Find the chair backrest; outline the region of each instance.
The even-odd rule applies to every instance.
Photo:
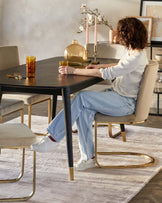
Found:
[[[18,47],[16,46],[1,46],[0,49],[0,70],[9,69],[7,68],[18,66],[19,64],[19,60]]]
[[[152,97],[153,92],[157,75],[157,71],[159,66],[159,64],[155,61],[150,60],[148,65],[147,65],[143,74],[140,86],[139,93],[138,93],[136,109],[135,114],[135,121],[142,121],[146,120],[148,116],[151,103]]]

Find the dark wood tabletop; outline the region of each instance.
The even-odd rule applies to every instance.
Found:
[[[24,77],[26,77],[26,65],[21,65],[17,67],[11,68],[6,70],[0,71],[0,84],[3,92],[4,91],[10,91],[27,92],[43,94],[53,94],[62,95],[61,91],[61,87],[62,88],[70,87],[70,93],[73,93],[91,85],[92,85],[102,80],[102,79],[95,77],[86,76],[68,75],[62,75],[58,73],[58,71],[59,61],[63,60],[63,57],[55,57],[36,62],[36,69],[35,78],[16,80],[12,78],[8,78],[7,74],[9,74],[13,75],[14,73],[18,73],[22,75]]]

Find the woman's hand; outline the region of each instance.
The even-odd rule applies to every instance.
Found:
[[[62,74],[74,74],[74,68],[73,67],[65,66],[60,66],[59,69],[59,73]]]

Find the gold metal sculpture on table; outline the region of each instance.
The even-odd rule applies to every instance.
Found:
[[[73,40],[72,44],[69,45],[65,48],[64,53],[64,58],[67,62],[68,60],[68,65],[71,66],[83,66],[84,63],[87,59],[87,54],[86,50],[82,45],[78,44],[78,41],[77,40]]]

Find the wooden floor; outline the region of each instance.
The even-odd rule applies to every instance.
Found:
[[[131,203],[161,203],[162,201],[162,171],[160,171],[143,189],[129,202]],[[161,128],[162,130],[162,116],[149,116],[148,120],[144,123],[138,125],[147,126],[145,127]],[[34,115],[47,116],[47,102],[43,102],[45,103],[38,104],[34,106],[33,107],[33,113]],[[18,113],[13,114],[15,115],[11,115],[4,118],[3,121],[4,122],[13,118],[19,116]],[[58,113],[62,108],[64,106],[62,105],[62,101],[58,101],[57,110]],[[25,107],[25,114],[27,114],[27,107]]]

